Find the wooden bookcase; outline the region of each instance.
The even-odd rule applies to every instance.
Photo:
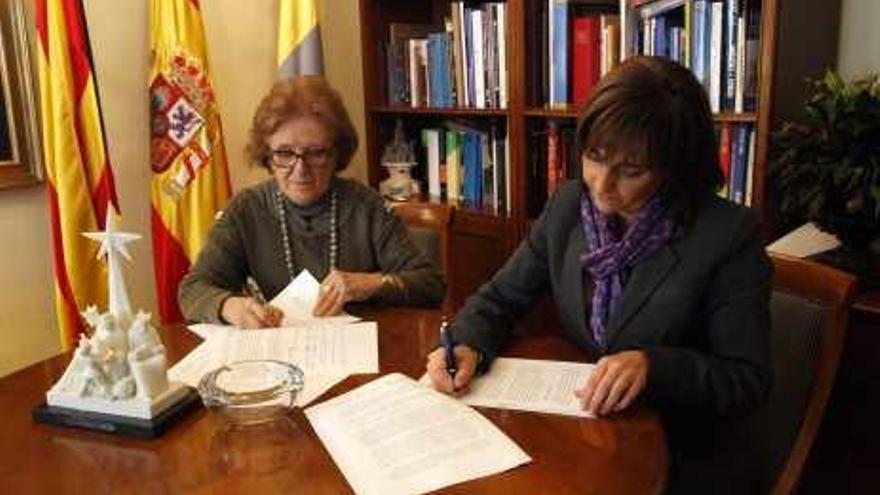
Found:
[[[549,119],[575,124],[576,109],[550,109],[535,104],[529,97],[529,70],[535,70],[529,59],[529,43],[541,23],[530,15],[534,6],[547,0],[506,0],[508,99],[506,109],[439,108],[414,108],[390,105],[387,98],[386,61],[384,49],[390,23],[415,23],[432,24],[441,30],[450,11],[450,0],[360,0],[360,10],[366,127],[365,141],[369,182],[375,188],[386,176],[379,159],[399,117],[410,130],[440,124],[450,119],[496,122],[506,128],[509,148],[510,214],[456,204],[449,235],[450,242],[448,276],[453,305],[457,305],[501,266],[527,231],[534,215],[529,206],[529,187],[530,129]],[[751,113],[717,113],[716,122],[753,123],[756,137],[752,206],[766,214],[772,224],[774,206],[765,176],[771,131],[781,119],[800,116],[807,77],[817,77],[836,64],[840,0],[746,0],[761,4],[757,110]],[[570,0],[575,4],[618,14],[625,5],[646,4],[655,0]]]

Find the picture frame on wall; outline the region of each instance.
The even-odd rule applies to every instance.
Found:
[[[37,106],[37,84],[31,31],[28,27],[26,14],[22,0],[0,0],[0,189],[29,186],[41,183],[43,179],[39,116]]]

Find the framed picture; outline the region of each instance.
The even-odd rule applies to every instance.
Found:
[[[37,90],[31,40],[22,0],[0,0],[0,189],[38,184],[43,178],[43,173],[40,140],[39,118],[36,104]]]

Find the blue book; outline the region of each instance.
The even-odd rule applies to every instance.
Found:
[[[568,0],[553,0],[550,22],[552,23],[551,30],[552,35],[551,44],[552,55],[550,101],[550,106],[564,106],[569,102],[568,87],[569,80],[568,67],[568,53],[569,39],[568,32],[569,18]]]
[[[450,33],[444,33],[440,39],[441,45],[441,80],[443,107],[448,108],[456,106],[455,96],[453,90],[454,84],[452,49],[452,41]]]
[[[706,36],[708,24],[710,18],[705,0],[694,0],[691,25],[692,32],[691,43],[691,67],[694,74],[697,79],[704,87],[708,87],[708,80],[706,70],[706,54],[708,51],[708,46],[706,42]]]
[[[477,161],[477,155],[479,151],[478,140],[476,133],[469,131],[464,131],[461,136],[462,138],[462,161],[464,172],[464,178],[462,186],[462,199],[472,205],[476,204],[479,193],[477,190],[480,185],[478,180]]]
[[[654,43],[654,55],[659,56],[668,57],[667,41],[668,37],[666,26],[666,17],[662,15],[655,18]]]
[[[680,63],[684,62],[681,58],[681,48],[680,44],[682,28],[676,26],[670,28],[668,31],[668,36],[669,58],[676,62]]]
[[[730,177],[731,191],[730,196],[731,200],[739,204],[744,204],[747,172],[746,167],[748,148],[748,139],[749,129],[748,125],[736,125],[731,128],[731,166]]]
[[[427,35],[427,54],[428,76],[430,80],[428,86],[429,91],[428,98],[428,106],[433,107],[439,107],[441,99],[440,94],[439,60],[440,54],[439,38],[440,33],[432,33]]]

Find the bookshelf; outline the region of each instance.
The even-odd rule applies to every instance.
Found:
[[[572,132],[578,111],[569,93],[568,104],[549,104],[546,86],[551,67],[545,61],[550,34],[545,34],[551,3],[546,0],[502,0],[504,23],[506,102],[481,108],[462,104],[455,94],[451,106],[413,106],[408,101],[391,101],[389,86],[393,78],[394,99],[401,83],[389,71],[390,31],[418,30],[421,25],[441,33],[460,2],[445,0],[360,0],[366,130],[365,141],[369,182],[374,188],[387,176],[379,161],[398,119],[403,122],[409,140],[419,143],[422,128],[444,128],[449,122],[503,130],[507,138],[506,175],[506,204],[501,208],[464,201],[450,201],[444,197],[427,198],[432,202],[447,202],[455,207],[449,233],[450,255],[448,274],[452,301],[458,303],[500,267],[528,230],[545,199],[547,176],[536,171],[543,135],[549,127],[558,127],[562,136]],[[754,58],[758,78],[752,108],[719,108],[714,119],[719,126],[751,125],[754,144],[751,178],[751,205],[772,219],[774,210],[765,179],[770,132],[780,119],[797,117],[803,100],[805,77],[819,77],[827,67],[835,67],[840,5],[839,0],[731,0],[746,9],[760,7],[754,31],[758,37],[758,52]],[[578,16],[620,16],[619,52],[624,59],[635,51],[627,44],[627,16],[660,3],[676,3],[676,0],[569,0],[570,20]],[[599,37],[604,46],[608,45],[606,21],[602,17]],[[463,6],[476,9],[491,2],[463,2]],[[572,176],[579,174],[576,157],[567,156],[573,165]],[[678,0],[679,4],[693,5],[695,0]],[[422,171],[423,189],[428,184]]]

